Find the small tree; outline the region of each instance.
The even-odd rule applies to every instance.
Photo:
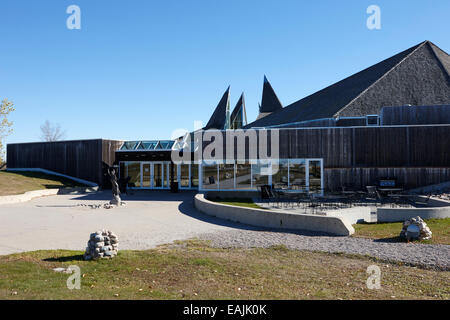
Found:
[[[61,128],[59,124],[53,124],[46,120],[44,124],[40,127],[41,131],[41,135],[40,137],[42,141],[46,141],[49,142],[54,141],[58,141],[64,139],[66,134],[65,133]]]
[[[7,120],[10,113],[14,111],[14,104],[6,99],[3,99],[0,104],[0,167],[5,161],[5,155],[4,144],[3,142],[4,138],[12,132],[12,128],[13,122]]]

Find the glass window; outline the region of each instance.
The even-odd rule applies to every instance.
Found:
[[[260,161],[256,162],[258,163],[252,164],[252,187],[255,188],[262,185],[268,185],[269,181],[268,179],[270,171],[270,163],[264,163]]]
[[[293,159],[289,160],[289,179],[290,189],[301,190],[307,189],[306,188],[306,171],[305,160],[301,159]]]
[[[153,188],[162,188],[163,186],[163,178],[164,180],[163,174],[164,176],[163,169],[163,164],[161,163],[154,163],[153,168]]]
[[[312,160],[310,161],[309,162],[309,188],[311,192],[321,192],[321,162],[317,160]]]
[[[128,173],[127,173],[130,178],[129,182],[129,186],[132,187],[141,187],[140,182],[140,174],[141,176],[140,169],[140,163],[138,162],[131,162],[129,163],[128,164]]]
[[[196,189],[199,185],[199,179],[198,164],[191,164],[191,187],[196,187]]]
[[[279,160],[278,162],[274,161],[272,164],[272,183],[274,187],[275,188],[284,189],[288,188],[288,160]]]
[[[149,186],[150,188],[151,172],[151,167],[149,163],[143,163],[142,168],[143,169],[142,176],[142,187],[148,188]]]
[[[129,142],[124,142],[120,149],[121,150],[134,150],[136,147],[138,143],[137,141],[127,141]]]
[[[250,163],[246,162],[248,163],[236,163],[236,189],[250,189],[252,188],[251,183],[251,167]]]
[[[202,183],[203,189],[218,189],[217,164],[208,164],[204,163],[202,166],[203,179]]]
[[[170,176],[171,172],[173,166],[173,182],[176,183],[178,182],[178,165],[173,163],[171,165],[170,163],[169,170],[169,177],[172,177]],[[172,178],[169,178],[169,182],[170,184],[170,179]]]
[[[222,189],[234,189],[234,164],[220,164],[219,167],[219,188]]]
[[[188,188],[190,187],[189,182],[189,164],[181,164],[180,167],[180,186],[183,188]]]

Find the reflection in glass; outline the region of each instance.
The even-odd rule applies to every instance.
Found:
[[[150,187],[151,173],[150,164],[146,163],[145,162],[142,166],[142,187],[148,188]]]
[[[189,164],[181,164],[180,167],[180,186],[183,188],[189,188]]]
[[[165,163],[164,166],[165,170],[164,182],[164,186],[165,188],[169,188],[170,186],[170,165],[169,163]]]
[[[218,189],[217,164],[203,164],[202,167],[203,179],[202,183],[203,185],[203,189]]]
[[[289,173],[290,189],[299,190],[305,190],[306,188],[306,179],[305,160],[299,159],[293,159],[289,160]]]
[[[163,165],[159,163],[155,163],[154,165],[153,182],[153,187],[156,188],[160,188],[162,187],[163,173],[163,169],[162,167]]]
[[[263,163],[259,161],[257,163],[253,164],[252,165],[252,187],[255,188],[262,185],[268,185],[268,175],[270,172],[270,164],[268,163]]]
[[[198,164],[191,164],[191,187],[198,187],[199,183],[199,179]]]
[[[236,189],[251,189],[251,167],[250,163],[246,162],[247,163],[236,163]]]
[[[178,165],[176,164],[172,164],[173,168],[173,180],[176,184],[178,181]]]
[[[222,189],[234,189],[234,164],[220,164],[219,167],[219,188]]]
[[[130,177],[129,184],[130,187],[140,187],[140,163],[138,162],[129,162],[128,165],[128,176]]]
[[[274,187],[274,188],[281,189],[287,189],[289,185],[288,184],[288,160],[280,160],[277,162],[273,162],[272,167],[272,183]]]
[[[312,160],[310,161],[309,162],[309,187],[310,191],[315,193],[321,191],[321,168],[320,161],[316,160]]]

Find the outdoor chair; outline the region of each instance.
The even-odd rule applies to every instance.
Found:
[[[368,199],[371,200],[375,201],[375,205],[378,206],[378,203],[382,204],[383,200],[383,199],[378,191],[376,186],[366,186],[368,193]]]
[[[265,200],[267,200],[268,205],[270,206],[271,201],[276,201],[278,197],[277,196],[273,191],[270,185],[263,185],[261,186],[260,187],[260,196],[262,201]]]

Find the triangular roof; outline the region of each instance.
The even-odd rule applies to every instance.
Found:
[[[223,95],[210,119],[207,124],[203,129],[205,130],[210,129],[217,129],[221,130],[226,128],[229,124],[229,109],[230,103],[229,105],[230,85]]]
[[[239,129],[247,124],[247,119],[245,106],[245,102],[244,93],[242,93],[230,117],[230,126],[233,127],[233,123],[235,123],[236,121],[236,117],[240,115],[242,119],[237,119],[237,123],[238,122],[242,123],[240,128],[232,128],[235,129]]]
[[[264,76],[264,80],[262,98],[260,107],[259,112],[262,113],[274,112],[279,110],[283,108],[283,107],[275,92],[270,83],[265,75]]]
[[[357,116],[377,113],[384,106],[392,106],[410,104],[418,105],[445,104],[450,102],[450,56],[429,41],[425,41],[351,76],[294,103],[265,117],[251,123],[246,127],[259,127],[341,116]]]

